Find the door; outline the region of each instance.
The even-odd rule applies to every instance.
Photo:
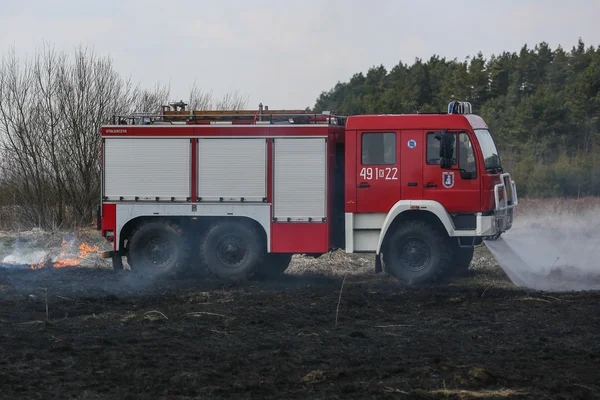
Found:
[[[357,192],[357,212],[364,213],[386,213],[400,198],[400,153],[398,149],[399,142],[397,131],[380,131],[378,132],[358,132],[357,139]]]
[[[422,199],[422,195],[423,173],[422,169],[423,159],[423,150],[425,141],[423,139],[423,130],[402,130],[400,136],[401,137],[400,146],[401,159],[400,164],[400,173],[402,185],[401,186],[401,199],[406,200],[418,200]]]
[[[425,152],[425,163],[423,163],[423,199],[436,201],[442,204],[449,213],[472,213],[480,210],[480,177],[476,165],[476,161],[471,139],[466,131],[454,132],[455,137],[451,169],[442,169],[439,164],[440,160],[439,154],[440,142],[439,138],[440,132],[425,131],[426,148],[422,150]]]

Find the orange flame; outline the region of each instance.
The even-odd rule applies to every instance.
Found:
[[[83,243],[79,246],[77,258],[68,258],[66,253],[68,249],[72,248],[73,243],[67,243],[67,241],[63,239],[62,244],[61,253],[57,261],[51,264],[56,268],[66,267],[69,266],[75,266],[80,264],[82,260],[88,257],[93,253],[98,251],[98,246],[94,245],[93,246],[86,243]],[[38,269],[42,268],[46,266],[46,260],[37,264],[32,264],[30,269]]]

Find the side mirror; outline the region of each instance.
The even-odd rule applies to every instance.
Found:
[[[453,162],[453,151],[456,139],[454,134],[444,130],[441,132],[440,143],[440,167],[443,169],[451,169]]]

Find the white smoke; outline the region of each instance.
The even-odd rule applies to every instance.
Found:
[[[5,233],[0,233],[1,242],[0,243],[0,262],[4,267],[10,268],[10,266],[37,265],[50,261],[54,262],[57,258],[61,251],[61,247],[58,247],[52,243],[61,240],[60,237],[54,238],[51,233],[44,232],[38,229],[34,229],[29,231],[21,232],[17,235],[13,235]]]
[[[8,264],[29,265],[34,264],[38,264],[44,262],[48,256],[48,253],[44,251],[27,251],[23,252],[15,251],[10,254],[2,259],[2,262]]]
[[[516,218],[513,228],[496,241],[485,241],[486,245],[510,278],[516,285],[536,289],[552,291],[587,290],[600,290],[600,268],[597,255],[600,248],[600,210],[592,210],[581,214],[570,213],[521,216]]]

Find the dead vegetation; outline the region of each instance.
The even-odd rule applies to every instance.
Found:
[[[146,281],[129,273],[116,274],[107,269],[66,267],[58,270],[0,270],[0,338],[3,344],[0,372],[6,397],[47,398],[77,397],[85,390],[89,398],[374,398],[459,399],[587,398],[598,389],[595,370],[600,356],[600,347],[593,338],[599,320],[597,292],[549,294],[515,289],[483,246],[477,248],[470,275],[426,287],[406,288],[384,276],[374,274],[368,256],[333,254],[316,259],[295,256],[289,273],[277,281],[225,283],[214,279],[190,280]]]
[[[227,283],[213,279],[152,281],[128,272],[114,273],[108,268],[67,267],[54,270],[0,270],[0,339],[3,344],[3,356],[0,360],[0,377],[6,398],[82,398],[145,398],[355,398],[468,399],[591,398],[600,388],[596,380],[600,348],[594,336],[600,320],[598,292],[549,293],[515,288],[484,245],[478,247],[468,274],[429,286],[409,288],[386,276],[375,274],[372,256],[335,252],[316,258],[295,256],[287,273],[280,280]],[[21,245],[53,248],[63,239],[65,233],[21,232]],[[90,243],[101,243],[94,230],[85,230],[77,235]],[[15,234],[0,234],[0,243],[12,250]]]
[[[540,199],[520,199],[519,204],[515,212],[515,217],[518,218],[521,216],[557,215],[564,214],[578,215],[592,211],[597,211],[600,207],[600,197],[583,197],[579,198],[562,198]]]

